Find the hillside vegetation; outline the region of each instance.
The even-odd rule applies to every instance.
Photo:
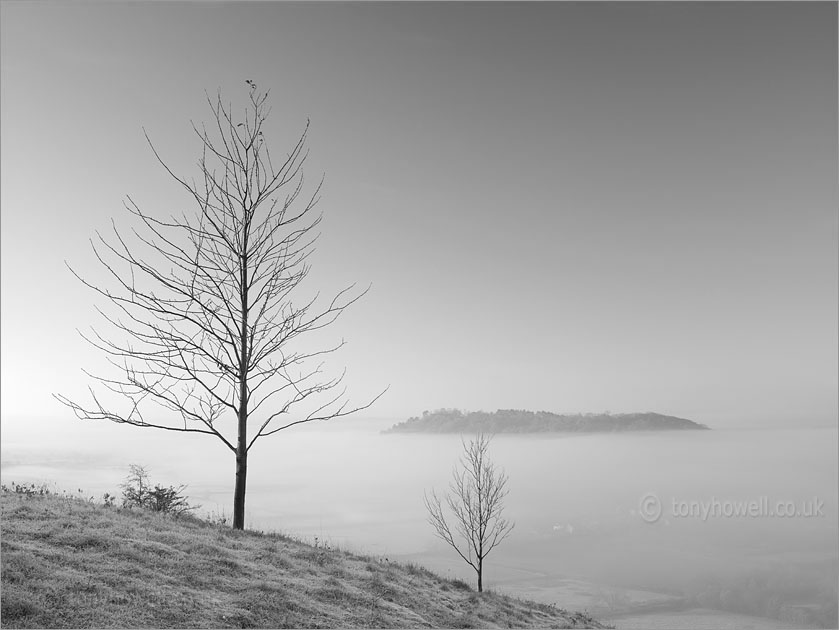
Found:
[[[467,432],[504,433],[568,432],[611,432],[665,430],[707,430],[708,426],[685,419],[651,412],[618,414],[610,413],[561,415],[543,411],[508,410],[465,412],[455,409],[442,409],[431,412],[425,411],[421,417],[413,417],[404,422],[396,424],[384,432],[458,433]]]
[[[2,627],[201,627],[205,628],[286,627],[603,627],[586,615],[489,592],[478,594],[462,581],[445,579],[423,568],[305,543],[283,535],[235,530],[190,516],[175,517],[147,510],[104,506],[64,495],[0,492],[2,563]]]

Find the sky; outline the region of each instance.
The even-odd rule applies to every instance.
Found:
[[[514,408],[562,412],[657,411],[719,426],[837,422],[837,251],[837,3],[236,3],[73,3],[4,1],[0,7],[2,185],[1,190],[2,426],[41,430],[33,418],[63,420],[73,416],[51,393],[84,399],[89,381],[81,369],[96,369],[103,360],[76,332],[100,324],[93,294],[70,275],[65,260],[91,281],[104,280],[88,244],[96,231],[130,223],[122,204],[127,195],[160,217],[189,206],[187,200],[156,162],[143,136],[143,128],[178,173],[193,175],[200,149],[189,123],[208,119],[205,90],[243,107],[249,79],[272,92],[267,140],[276,152],[287,150],[310,119],[307,183],[326,175],[320,208],[325,213],[308,289],[328,294],[354,282],[372,289],[329,330],[348,344],[330,360],[347,373],[352,399],[363,401],[390,386],[367,415],[398,420],[443,406],[475,411]]]

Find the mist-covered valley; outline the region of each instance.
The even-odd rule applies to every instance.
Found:
[[[490,456],[510,476],[504,514],[516,522],[513,534],[486,559],[485,587],[589,612],[620,627],[833,627],[837,616],[837,432],[835,428],[721,429],[706,431],[587,434],[495,435]],[[473,582],[474,574],[432,531],[423,502],[424,491],[445,490],[462,448],[460,435],[381,434],[394,420],[347,419],[293,429],[252,451],[246,521],[249,528],[280,531],[331,546],[381,555],[391,560],[412,560],[444,574]],[[186,492],[205,514],[230,517],[234,458],[212,440],[166,435],[122,426],[69,422],[36,443],[3,434],[2,482],[48,481],[88,497],[117,491],[131,462],[147,466],[156,482],[188,485]],[[768,515],[779,505],[797,508],[798,516]],[[659,510],[650,512],[650,496]]]

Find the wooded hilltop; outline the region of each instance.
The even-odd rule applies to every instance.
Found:
[[[464,412],[457,409],[440,409],[435,411],[424,411],[421,417],[412,417],[383,431],[387,433],[455,433],[470,432],[503,433],[578,432],[608,432],[678,430],[709,430],[707,426],[687,419],[650,412],[617,414],[597,413],[562,415],[544,411],[508,410]]]

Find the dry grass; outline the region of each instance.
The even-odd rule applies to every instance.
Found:
[[[240,628],[321,627],[602,627],[586,615],[492,593],[478,594],[463,582],[446,580],[415,564],[400,564],[303,543],[281,535],[237,531],[190,517],[173,518],[159,513],[103,506],[55,495],[40,496],[1,492],[2,534],[0,538],[2,567],[1,620],[3,627],[157,627]]]

